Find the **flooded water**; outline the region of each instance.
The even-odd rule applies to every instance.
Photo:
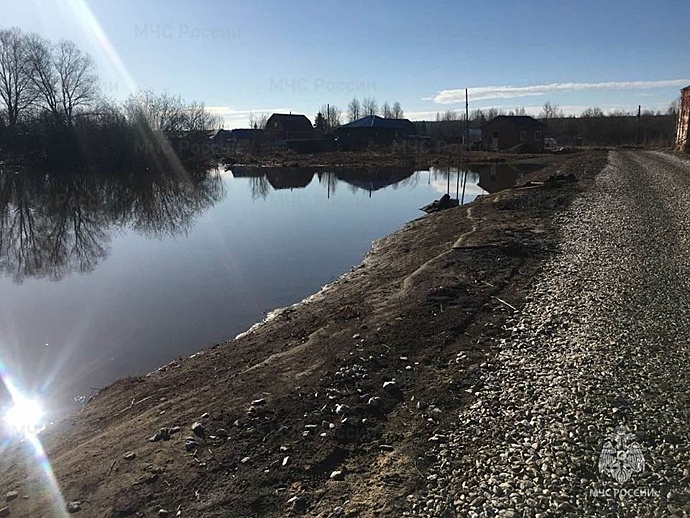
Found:
[[[276,307],[294,304],[360,262],[373,241],[424,215],[418,209],[447,192],[462,197],[463,173],[453,169],[422,171],[391,169],[374,173],[350,171],[331,172],[301,169],[250,170],[238,168],[185,179],[143,174],[73,176],[4,172],[0,173],[0,294],[0,360],[5,372],[22,391],[39,396],[52,412],[59,413],[79,405],[91,392],[123,376],[143,374],[177,358],[236,336]],[[470,202],[476,195],[510,186],[522,174],[513,168],[488,167],[468,173],[463,202]]]

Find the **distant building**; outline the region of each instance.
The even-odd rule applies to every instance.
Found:
[[[260,129],[232,129],[230,140],[236,152],[251,153],[255,153],[259,151],[264,137],[264,130]]]
[[[263,130],[259,129],[235,129],[231,130],[219,129],[212,134],[211,141],[215,149],[228,152],[255,153],[259,151],[263,137]]]
[[[681,94],[679,111],[676,138],[676,146],[678,150],[687,152],[690,151],[689,129],[690,121],[690,85],[681,90]]]
[[[484,146],[491,150],[500,151],[508,150],[520,145],[520,150],[528,152],[542,152],[544,148],[544,134],[547,128],[546,125],[530,116],[508,116],[502,115],[496,117],[484,125],[482,129],[482,139]]]
[[[464,131],[464,134],[466,131],[468,139],[468,142],[471,143],[481,140],[482,136],[482,130],[478,128],[468,128],[470,129]]]
[[[218,129],[213,131],[210,137],[211,141],[216,143],[226,142],[230,140],[231,136],[231,131],[223,129]]]
[[[273,113],[267,122],[264,131],[265,136],[268,140],[279,141],[302,140],[314,139],[316,134],[311,122],[305,115],[297,114],[281,114]]]
[[[412,122],[407,119],[393,119],[383,118],[375,115],[371,115],[341,126],[336,129],[336,134],[339,148],[345,150],[352,150],[363,149],[373,145],[376,146],[390,146],[394,141],[406,138],[417,134],[416,128]]]

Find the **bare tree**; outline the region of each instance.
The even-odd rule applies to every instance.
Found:
[[[76,110],[87,106],[97,99],[99,93],[95,65],[91,56],[81,50],[72,41],[61,40],[54,49],[53,63],[57,76],[60,95],[59,97],[62,108],[62,114],[68,126],[72,126]]]
[[[214,129],[221,125],[221,117],[213,115],[206,110],[204,103],[200,103],[193,101],[184,108],[186,121],[184,125],[188,131],[206,131]]]
[[[361,110],[361,106],[359,100],[355,97],[349,102],[348,107],[347,116],[348,122],[352,122],[360,118]]]
[[[524,107],[519,107],[517,108],[509,111],[508,114],[510,116],[524,116],[526,115],[526,111]]]
[[[31,81],[31,86],[38,105],[52,114],[57,121],[60,115],[60,106],[57,87],[57,76],[52,62],[51,45],[49,41],[34,33],[28,35],[26,40],[27,50],[27,59]]]
[[[160,131],[168,135],[177,135],[186,129],[186,108],[180,96],[173,96],[165,92],[161,94],[156,94],[149,90],[141,90],[128,98],[124,105],[126,117],[129,122],[143,128],[147,127],[155,131]]]
[[[542,110],[539,116],[540,119],[548,120],[556,118],[563,118],[563,112],[557,104],[551,104],[550,102],[546,102],[543,106]]]
[[[32,34],[27,38],[28,59],[33,89],[43,108],[49,111],[55,119],[69,126],[73,125],[75,115],[78,110],[87,106],[97,100],[98,94],[97,76],[93,59],[70,41],[62,40],[54,46],[36,34]]]
[[[457,121],[461,119],[459,112],[452,110],[448,110],[442,114],[437,112],[436,119],[439,122],[444,121],[448,122],[449,121]]]
[[[337,128],[341,125],[342,111],[340,108],[334,105],[322,105],[320,108],[320,112],[324,118],[327,130],[329,131]]]
[[[265,129],[268,120],[271,116],[267,112],[257,113],[250,112],[249,117],[249,124],[251,128],[258,129]]]
[[[598,107],[594,107],[592,108],[588,108],[583,111],[581,115],[582,118],[597,117],[602,117],[604,116],[604,112]]]
[[[33,100],[31,89],[31,78],[28,65],[26,39],[18,27],[7,30],[0,30],[0,98],[5,106],[7,117],[7,122],[10,127],[14,127],[23,111],[30,105]]]
[[[484,124],[487,120],[487,116],[482,109],[475,109],[470,115],[470,119],[481,124]]]
[[[498,116],[506,114],[503,110],[492,107],[487,113],[487,120],[491,121],[492,120]]]
[[[392,118],[399,119],[405,118],[404,117],[404,113],[402,108],[399,102],[396,101],[393,105],[392,110]]]
[[[329,114],[328,119],[329,124],[332,129],[336,129],[341,125],[341,121],[343,113],[341,109],[337,106],[331,105]]]
[[[387,118],[392,118],[392,110],[390,104],[386,101],[385,101],[381,108],[381,113],[382,117]]]
[[[375,99],[367,97],[362,100],[361,105],[362,116],[367,116],[376,115],[378,112],[378,105]]]

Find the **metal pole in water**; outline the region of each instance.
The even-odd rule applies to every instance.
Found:
[[[466,101],[465,106],[466,110],[465,111],[465,141],[466,149],[468,152],[470,148],[469,135],[469,107],[468,94],[468,90],[466,87],[465,91],[465,95]]]
[[[462,200],[461,204],[464,204],[464,200],[466,187],[467,177],[467,171],[464,171],[463,174],[463,183],[462,196]]]
[[[456,169],[456,199],[459,199],[459,192],[460,174],[460,169],[459,164],[457,164]]]

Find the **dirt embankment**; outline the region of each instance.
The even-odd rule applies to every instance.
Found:
[[[302,304],[278,312],[273,318],[237,339],[170,364],[145,377],[121,380],[99,393],[79,414],[41,436],[65,501],[81,501],[80,517],[150,516],[232,517],[259,516],[399,516],[409,506],[406,497],[424,485],[432,459],[424,456],[426,446],[461,407],[471,401],[471,390],[479,382],[475,371],[492,355],[492,339],[502,333],[501,324],[520,302],[540,266],[557,244],[551,218],[581,192],[606,161],[604,152],[563,156],[529,180],[545,180],[552,174],[575,175],[577,182],[548,181],[479,198],[472,204],[423,217],[377,243],[362,265]],[[20,497],[10,502],[11,516],[58,516],[52,505],[65,505],[51,496],[39,466],[25,454],[26,445],[6,447],[0,481],[7,491],[16,490]]]
[[[226,164],[260,167],[311,167],[329,169],[365,169],[393,167],[401,167],[419,169],[427,169],[431,167],[452,166],[462,167],[468,164],[476,165],[496,163],[540,163],[545,164],[554,160],[554,154],[521,154],[502,152],[487,152],[475,151],[458,153],[448,149],[442,152],[436,152],[432,150],[421,152],[409,152],[373,151],[353,152],[329,152],[310,154],[299,154],[288,152],[260,155],[250,155],[228,158]]]

